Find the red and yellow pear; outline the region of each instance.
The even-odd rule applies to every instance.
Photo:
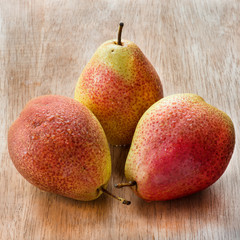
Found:
[[[147,201],[169,200],[189,195],[204,189],[216,182],[224,172],[228,165],[234,149],[235,139],[234,126],[229,116],[222,111],[206,103],[200,96],[193,94],[176,94],[164,98],[152,105],[144,114],[140,120],[135,131],[131,147],[126,161],[125,170],[126,177],[129,182],[125,184],[117,184],[116,187],[132,186],[133,189],[138,196]]]
[[[113,39],[105,42],[97,49],[95,53],[82,72],[76,86],[75,93],[75,99],[87,106],[93,112],[100,122],[106,134],[109,143],[113,145],[126,145],[131,143],[132,137],[138,121],[144,112],[154,103],[163,97],[163,91],[160,79],[155,69],[136,44],[130,41],[121,39],[122,23],[120,23],[118,40]]]
[[[85,201],[96,199],[104,192],[109,193],[106,189],[111,173],[111,165],[110,152],[106,136],[98,120],[88,108],[75,100],[67,97],[54,95],[46,95],[31,100],[25,107],[18,118],[12,125],[9,130],[8,137],[8,147],[10,156],[16,168],[25,179],[40,189],[75,199]],[[119,198],[117,199],[128,204],[130,203]]]

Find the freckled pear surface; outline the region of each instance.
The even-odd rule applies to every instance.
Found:
[[[107,184],[111,173],[111,166],[110,153],[106,137],[100,124],[93,114],[82,104],[70,98],[59,96],[49,95],[33,99],[27,104],[16,121],[12,125],[9,130],[8,141],[9,154],[16,168],[29,182],[43,190],[79,200],[92,200],[97,198],[102,193],[98,189],[102,186]]]
[[[234,127],[230,118],[223,112],[208,104],[199,96],[192,94],[176,94],[162,99],[147,110],[138,123],[131,147],[126,161],[125,170],[126,179],[137,182],[136,194],[148,201],[167,200],[182,197],[199,191],[213,184],[223,173],[227,167],[233,152],[235,141]]]
[[[75,99],[87,106],[93,112],[100,122],[107,136],[109,142],[114,145],[119,145],[130,144],[137,123],[144,112],[154,103],[164,96],[161,83],[158,75],[151,63],[147,59],[139,48],[133,43],[126,40],[122,40],[122,45],[118,45],[113,39],[102,44],[97,50],[90,61],[84,69],[77,83],[75,91]]]

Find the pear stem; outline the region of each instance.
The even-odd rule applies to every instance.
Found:
[[[136,185],[136,181],[130,181],[126,183],[120,183],[113,185],[117,188],[128,187],[135,186]]]
[[[118,40],[117,44],[120,45],[122,45],[121,40],[122,29],[124,25],[123,21],[122,23],[121,21],[119,24],[118,36]]]
[[[126,200],[120,197],[116,196],[104,188],[102,187],[100,188],[102,192],[113,198],[118,200],[118,201],[122,202],[122,204],[130,205],[131,203],[131,201]]]

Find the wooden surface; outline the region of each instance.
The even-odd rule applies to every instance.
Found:
[[[240,106],[240,2],[231,0],[206,0],[134,1],[101,0],[97,1],[74,0],[70,1],[44,0],[46,1],[2,0],[0,4],[0,65],[1,69],[0,90],[0,126],[1,134],[0,149],[1,153],[0,170],[0,239],[15,239],[19,240],[42,239],[52,240],[69,239],[215,239],[240,239],[240,150],[239,146]],[[17,117],[24,106],[31,98],[46,94],[58,94],[73,97],[76,82],[84,66],[101,43],[116,36],[119,20],[124,22],[123,38],[134,41],[142,50],[155,67],[162,80],[165,96],[175,93],[190,92],[199,94],[208,102],[229,114],[234,122],[236,131],[236,147],[231,161],[224,175],[211,187],[199,193],[182,199],[164,202],[147,203],[138,198],[129,189],[115,190],[113,184],[124,180],[123,170],[128,148],[111,148],[113,164],[113,172],[108,189],[132,201],[132,205],[125,206],[114,200],[102,195],[98,200],[90,202],[80,202],[40,191],[21,177],[12,164],[7,149],[7,134],[9,126]]]

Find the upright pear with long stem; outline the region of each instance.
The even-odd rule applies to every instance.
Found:
[[[77,83],[75,91],[75,99],[87,106],[93,112],[100,122],[106,134],[109,143],[113,145],[126,145],[131,143],[132,137],[137,123],[144,112],[154,103],[164,96],[159,76],[153,66],[144,55],[137,45],[130,41],[121,39],[123,23],[120,23],[117,39],[107,41],[98,48],[93,56],[84,69]]]

